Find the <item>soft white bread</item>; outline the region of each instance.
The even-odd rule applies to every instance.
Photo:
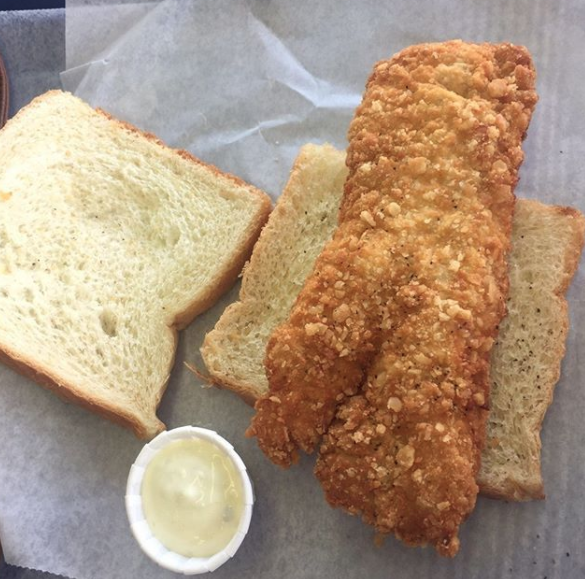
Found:
[[[212,332],[207,335],[201,350],[204,361],[214,383],[232,389],[251,404],[269,388],[263,364],[267,342],[274,328],[285,319],[325,243],[331,236],[337,224],[337,216],[347,172],[344,163],[344,155],[331,146],[305,145],[296,160],[287,185],[259,238],[251,258],[244,271],[239,301],[228,306]]]
[[[482,462],[478,480],[482,493],[498,498],[517,501],[544,498],[540,456],[541,447],[540,432],[545,413],[552,401],[554,388],[559,378],[569,322],[565,294],[578,265],[583,245],[585,222],[584,216],[575,209],[544,205],[535,201],[519,200],[516,207],[512,238],[512,250],[509,262],[510,292],[507,304],[508,314],[501,324],[497,341],[492,351],[490,368],[491,392],[490,410],[487,429],[487,443],[482,454]]]
[[[487,434],[489,443],[483,454],[479,483],[483,493],[510,500],[542,497],[542,480],[540,472],[540,426],[558,377],[568,327],[567,308],[564,294],[577,267],[583,243],[584,218],[577,210],[542,205],[533,201],[519,200],[517,205],[510,260],[510,315],[501,326],[498,341],[492,355],[492,410]],[[344,154],[328,146],[303,146],[294,166],[289,181],[258,242],[243,277],[240,300],[227,309],[212,332],[207,335],[201,352],[213,383],[230,388],[252,403],[269,389],[263,363],[267,341],[275,327],[285,319],[319,252],[334,230],[345,177]]]
[[[131,429],[141,438],[150,438],[165,427],[155,413],[167,383],[175,355],[177,332],[211,304],[233,283],[247,259],[271,208],[268,196],[253,187],[202,162],[183,151],[174,151],[153,137],[94,109],[70,94],[52,90],[22,109],[0,133],[0,359],[64,397],[79,403]]]

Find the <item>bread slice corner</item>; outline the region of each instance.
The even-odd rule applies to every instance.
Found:
[[[211,305],[233,283],[240,272],[272,208],[268,195],[183,151],[172,150],[156,138],[91,107],[67,92],[49,91],[22,109],[0,132],[0,344],[0,359],[54,392],[132,430],[141,438],[150,438],[165,428],[155,413],[168,381],[175,354],[178,331]]]

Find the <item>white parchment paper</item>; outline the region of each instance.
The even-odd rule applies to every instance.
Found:
[[[67,70],[62,75],[63,86],[90,102],[262,188],[277,198],[301,143],[327,141],[344,148],[347,127],[374,62],[410,44],[458,38],[475,41],[508,41],[529,46],[537,66],[540,101],[530,127],[517,195],[585,209],[585,59],[585,4],[579,0],[372,1],[338,0],[194,0],[92,5],[91,1],[67,1]],[[462,549],[454,561],[440,559],[432,550],[412,550],[391,539],[379,548],[372,545],[373,531],[356,519],[326,506],[309,457],[287,473],[274,467],[243,434],[253,411],[230,392],[206,389],[183,365],[184,360],[202,367],[198,349],[204,336],[237,293],[237,287],[181,334],[176,366],[158,414],[169,428],[189,424],[212,428],[231,441],[248,466],[258,498],[249,534],[237,556],[213,577],[268,577],[469,578],[533,577],[564,578],[584,577],[585,463],[582,450],[585,433],[582,359],[585,336],[585,273],[578,273],[569,294],[572,325],[561,379],[543,431],[543,466],[547,501],[513,505],[482,499],[461,530]],[[0,367],[0,532],[7,562],[59,573],[79,579],[102,577],[114,579],[171,577],[144,557],[130,534],[124,510],[124,490],[128,469],[142,446],[131,434],[60,400],[4,367]]]

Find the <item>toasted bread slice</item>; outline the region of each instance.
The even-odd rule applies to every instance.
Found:
[[[568,326],[567,307],[564,295],[577,266],[583,243],[584,217],[574,209],[547,206],[534,201],[518,200],[512,240],[509,316],[502,325],[492,357],[492,410],[487,435],[489,443],[483,454],[479,485],[484,494],[509,500],[523,500],[543,497],[540,469],[540,425],[558,379]],[[274,328],[285,320],[321,249],[334,231],[346,173],[343,153],[329,146],[305,145],[295,163],[288,183],[257,244],[243,277],[240,301],[228,307],[212,332],[207,335],[201,352],[213,383],[233,390],[252,403],[269,389],[263,365],[266,345]]]
[[[57,393],[126,426],[142,438],[150,438],[164,428],[155,412],[168,380],[175,353],[178,330],[211,305],[236,279],[270,211],[270,198],[257,189],[198,160],[186,152],[172,150],[153,137],[94,109],[70,94],[54,90],[34,100],[7,123],[0,136],[0,359]]]

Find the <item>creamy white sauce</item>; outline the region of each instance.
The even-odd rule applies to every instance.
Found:
[[[243,512],[244,505],[242,480],[237,468],[228,455],[213,443],[198,438],[172,442],[155,456],[146,468],[141,489],[144,514],[153,534],[170,550],[187,557],[210,557],[226,547],[235,534]]]

